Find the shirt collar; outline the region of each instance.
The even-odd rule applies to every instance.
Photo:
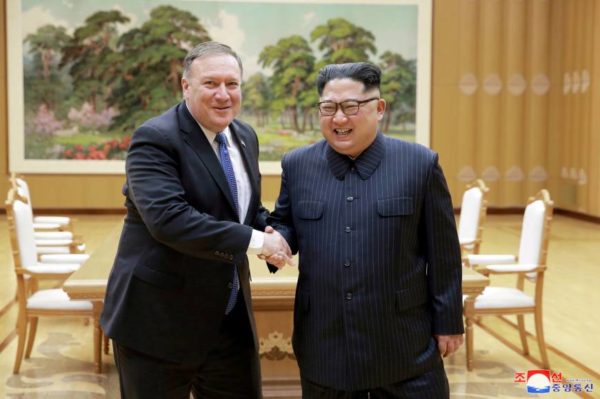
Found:
[[[343,180],[349,169],[354,166],[362,180],[366,180],[374,173],[384,156],[385,152],[384,138],[383,134],[379,132],[371,145],[354,160],[347,156],[336,152],[331,146],[327,145],[326,152],[326,157],[331,171],[338,180]]]

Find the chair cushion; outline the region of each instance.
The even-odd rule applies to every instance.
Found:
[[[36,273],[71,273],[79,269],[81,265],[76,263],[66,264],[61,264],[55,263],[49,264],[38,262],[37,264],[25,267],[25,269],[31,272]]]
[[[69,254],[70,252],[70,248],[68,247],[62,247],[56,246],[58,247],[37,246],[37,250],[38,254],[42,255],[45,254]]]
[[[47,255],[41,255],[40,258],[43,263],[71,263],[82,264],[86,262],[89,258],[89,254],[49,254]]]
[[[72,240],[73,238],[73,234],[72,232],[64,231],[46,231],[44,232],[36,232],[35,231],[34,236],[36,240]]]
[[[70,217],[62,216],[35,216],[34,218],[34,222],[39,223],[52,223],[61,225],[65,225],[70,223]]]
[[[475,309],[489,309],[510,308],[517,307],[515,308],[531,307],[535,305],[535,302],[533,298],[521,291],[515,288],[501,287],[486,287],[481,295],[477,296],[475,300]]]
[[[66,293],[61,289],[49,289],[45,290],[39,290],[27,299],[27,308],[30,309],[64,310],[92,310],[92,304],[90,301],[78,300],[71,300]]]

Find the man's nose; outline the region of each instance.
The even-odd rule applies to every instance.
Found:
[[[348,118],[342,110],[342,107],[338,105],[338,107],[336,111],[333,116],[333,121],[336,122],[343,122]]]
[[[215,92],[216,97],[221,98],[227,98],[228,96],[227,88],[226,87],[225,83],[222,83],[216,87],[216,94]]]

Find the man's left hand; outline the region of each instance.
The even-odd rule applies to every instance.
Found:
[[[457,351],[459,347],[463,344],[464,340],[463,335],[462,334],[458,335],[435,335],[438,345],[438,349],[443,357],[446,357],[451,354]]]

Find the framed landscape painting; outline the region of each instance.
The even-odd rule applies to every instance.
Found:
[[[250,123],[259,135],[262,174],[278,174],[281,155],[297,147],[321,140],[315,81],[319,69],[329,63],[371,61],[382,68],[381,94],[389,106],[379,127],[385,134],[429,145],[431,27],[431,0],[276,0],[248,1],[168,0],[12,0],[7,3],[9,94],[9,162],[11,171],[34,173],[123,173],[125,156],[133,132],[143,121],[160,114],[181,100],[181,62],[189,49],[202,41],[213,40],[230,45],[241,57],[244,64],[242,119]]]

